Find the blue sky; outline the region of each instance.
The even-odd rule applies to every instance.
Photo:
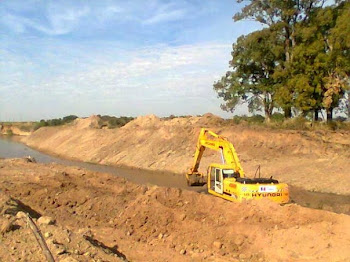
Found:
[[[180,0],[174,1],[153,0],[147,1],[135,0],[129,1],[105,0],[93,1],[85,0],[57,1],[43,0],[1,0],[0,5],[0,121],[13,121],[36,120],[60,117],[70,114],[85,116],[93,114],[126,115],[132,116],[154,114],[161,116],[212,113],[227,117],[231,116],[220,109],[220,101],[211,87],[228,69],[228,62],[231,58],[231,46],[238,36],[259,29],[260,25],[251,21],[233,22],[232,17],[242,7],[233,0]],[[237,113],[245,111],[238,108]]]

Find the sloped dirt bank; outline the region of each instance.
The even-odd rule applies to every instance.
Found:
[[[347,247],[350,243],[350,216],[305,208],[292,204],[281,206],[265,201],[257,202],[233,203],[208,195],[176,189],[151,186],[137,185],[111,175],[90,172],[79,168],[69,168],[54,164],[48,165],[29,163],[21,159],[0,160],[0,188],[1,192],[19,201],[39,214],[51,217],[57,221],[56,229],[47,224],[41,227],[44,234],[48,232],[48,239],[56,239],[54,245],[62,244],[67,252],[56,252],[58,259],[68,259],[69,256],[80,261],[118,261],[125,258],[117,256],[121,254],[128,260],[133,261],[229,261],[350,261],[350,252]],[[14,228],[2,234],[0,249],[0,258],[23,258],[27,255],[38,259],[40,253],[24,225],[17,225],[21,228]],[[7,219],[5,214],[1,213],[2,219]],[[0,207],[5,205],[0,200]],[[109,257],[102,257],[105,253]],[[21,252],[26,248],[26,253]]]
[[[284,182],[311,191],[326,192],[344,195],[350,195],[350,160],[350,136],[349,132],[301,131],[273,130],[265,128],[251,128],[229,123],[218,117],[208,114],[201,117],[177,118],[170,120],[162,120],[153,115],[137,118],[120,129],[100,129],[98,125],[98,118],[94,116],[86,119],[78,119],[73,123],[67,126],[41,128],[22,141],[31,147],[67,158],[110,165],[122,165],[146,169],[166,171],[182,174],[186,172],[191,165],[198,133],[201,127],[208,127],[232,141],[241,159],[242,164],[248,176],[253,176],[257,167],[261,165],[263,176],[272,176]],[[206,151],[201,166],[204,173],[209,162],[221,162],[216,152]]]

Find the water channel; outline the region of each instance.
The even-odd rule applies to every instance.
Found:
[[[13,138],[4,136],[0,136],[0,158],[21,158],[30,156],[35,158],[38,163],[56,163],[68,166],[76,166],[87,169],[92,171],[112,174],[126,179],[139,184],[150,184],[167,187],[175,187],[184,189],[188,189],[196,191],[202,191],[205,189],[195,188],[188,188],[184,176],[154,171],[150,171],[131,168],[116,167],[77,161],[68,160],[57,157],[51,156],[33,149],[17,141]]]
[[[167,187],[173,187],[200,192],[207,192],[205,187],[188,187],[185,180],[184,176],[156,171],[150,171],[133,168],[126,168],[109,166],[78,161],[74,161],[48,155],[44,153],[34,150],[10,137],[0,136],[0,158],[21,158],[29,156],[34,157],[38,163],[56,163],[67,166],[76,166],[93,171],[112,174],[126,179],[132,182],[140,184],[150,184]],[[326,209],[338,213],[344,213],[350,215],[350,195],[339,195],[328,193],[312,192],[299,188],[290,185],[290,195],[291,201],[302,206],[319,209]]]

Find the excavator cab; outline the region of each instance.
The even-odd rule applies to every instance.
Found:
[[[227,166],[219,164],[211,164],[208,169],[207,176],[208,192],[212,194],[231,201],[236,201],[240,202],[244,200],[268,198],[273,201],[280,203],[286,203],[289,201],[288,186],[285,184],[280,183],[276,180],[271,178],[253,178],[241,177],[239,172]]]
[[[231,168],[224,165],[216,164],[211,164],[208,169],[207,177],[208,181],[208,188],[220,194],[223,194],[224,190],[223,182],[230,178],[233,181],[240,176],[239,172],[238,172]]]

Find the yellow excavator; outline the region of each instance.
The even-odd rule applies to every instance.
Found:
[[[269,199],[281,204],[289,202],[289,190],[287,184],[281,183],[271,177],[269,178],[247,178],[245,175],[236,152],[232,144],[226,138],[215,133],[205,128],[202,128],[199,135],[195,153],[193,166],[186,175],[187,183],[190,186],[202,186],[207,184],[208,192],[213,195],[232,201],[241,202],[244,200],[255,199]],[[221,152],[220,153],[223,164],[214,163],[210,164],[207,170],[207,174],[200,173],[199,168],[201,159],[206,148]]]

